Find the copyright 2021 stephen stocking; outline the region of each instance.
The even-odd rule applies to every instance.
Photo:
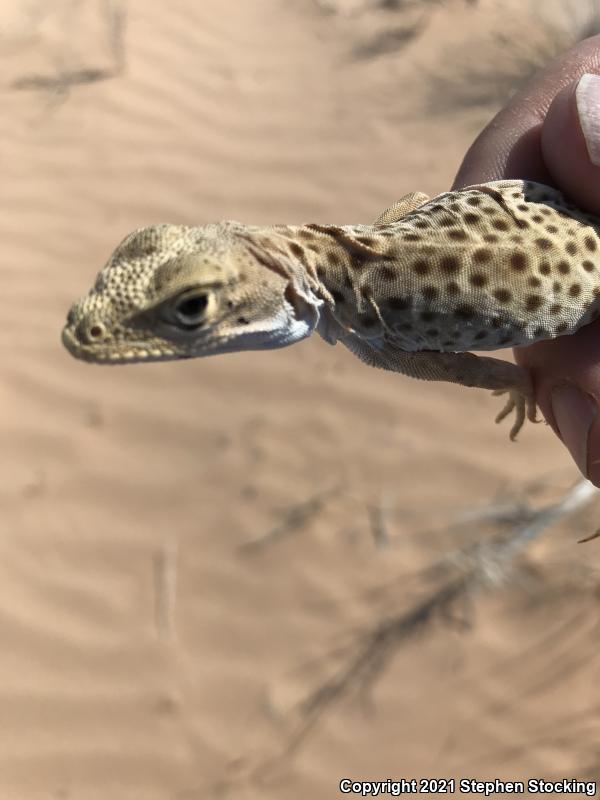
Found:
[[[344,777],[339,781],[339,789],[342,795],[353,797],[374,797],[399,796],[403,794],[425,794],[434,795],[447,794],[482,795],[486,797],[507,794],[521,794],[526,793],[544,795],[583,795],[589,797],[597,796],[597,783],[593,781],[584,781],[571,778],[558,780],[554,779],[532,778],[526,781],[490,780],[479,780],[471,778],[450,779],[436,778],[389,779],[368,781]]]

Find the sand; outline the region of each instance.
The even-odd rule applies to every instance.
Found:
[[[516,446],[491,422],[499,403],[486,393],[418,382],[364,367],[347,352],[314,339],[285,350],[186,362],[101,369],[74,361],[60,346],[59,331],[71,300],[85,292],[112,249],[133,227],[163,221],[193,225],[228,217],[251,223],[368,221],[409,190],[446,190],[467,147],[521,73],[493,37],[498,18],[520,3],[401,4],[385,12],[374,2],[287,0],[132,2],[2,2],[3,113],[0,117],[3,267],[2,324],[0,607],[0,799],[5,800],[167,800],[337,798],[340,778],[598,778],[598,543],[575,544],[594,528],[597,506],[562,523],[526,553],[504,584],[484,593],[466,594],[405,635],[382,635],[386,621],[398,619],[460,575],[443,556],[494,534],[487,524],[450,525],[460,512],[542,485],[542,497],[558,497],[577,477],[561,445],[543,424],[526,428]],[[386,657],[374,681],[349,679],[292,753],[288,751],[313,693],[362,651]],[[463,70],[486,54],[490,61],[468,81]],[[532,17],[514,20],[528,36]]]

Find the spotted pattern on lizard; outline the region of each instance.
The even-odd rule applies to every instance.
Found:
[[[529,373],[509,362],[470,353],[519,346],[572,333],[600,315],[600,220],[578,209],[553,188],[532,182],[512,180],[480,184],[430,198],[418,192],[404,197],[370,225],[247,226],[234,221],[202,226],[157,225],[134,232],[119,245],[88,295],[70,309],[62,340],[73,356],[101,364],[186,358],[233,351],[283,347],[317,332],[330,344],[340,341],[366,363],[426,380],[442,380],[508,393],[508,402],[496,420],[516,411],[510,437],[514,439],[526,416],[535,420],[535,404]]]

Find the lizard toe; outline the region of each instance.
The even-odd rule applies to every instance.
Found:
[[[502,421],[514,411],[515,413],[515,419],[509,434],[511,441],[515,441],[526,419],[528,419],[533,422],[538,422],[536,414],[536,403],[533,395],[525,394],[520,389],[499,389],[492,392],[493,396],[498,396],[508,394],[508,398],[504,407],[495,418],[496,424]]]

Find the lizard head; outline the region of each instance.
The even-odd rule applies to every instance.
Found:
[[[135,231],[119,245],[98,277],[92,290],[70,309],[62,336],[64,345],[75,357],[98,363],[124,363],[188,358],[230,351],[282,347],[309,335],[319,322],[318,300],[281,258],[275,261],[266,246],[264,234],[253,239],[251,229],[232,221],[201,227],[159,225]]]

